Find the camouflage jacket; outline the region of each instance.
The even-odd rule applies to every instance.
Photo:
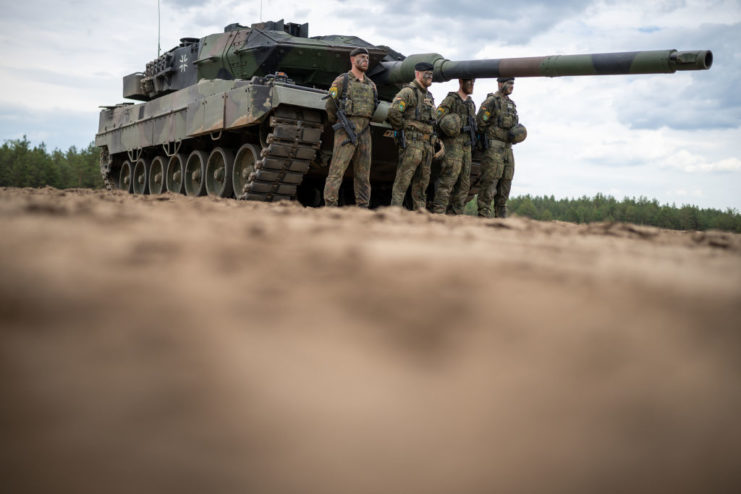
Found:
[[[393,128],[407,130],[411,129],[416,130],[424,134],[433,134],[435,121],[435,107],[433,95],[418,83],[413,81],[401,89],[394,98],[388,111],[388,120]]]
[[[516,107],[515,103],[507,96],[498,92],[488,94],[486,99],[482,104],[478,112],[476,120],[480,130],[485,130],[487,138],[500,140],[508,143],[509,138],[507,131],[519,123]]]
[[[460,135],[464,142],[468,144],[471,142],[469,129],[471,124],[476,125],[476,115],[475,104],[470,96],[464,101],[457,92],[449,92],[437,109],[437,122],[439,123],[440,119],[447,114],[454,113],[460,116],[462,124],[461,134]]]
[[[335,123],[337,120],[337,109],[343,105],[345,113],[348,117],[356,117],[371,118],[376,108],[378,100],[376,85],[369,77],[365,76],[363,81],[359,80],[350,70],[349,72],[339,75],[333,82],[328,92],[330,97],[326,103],[326,109],[330,123]]]

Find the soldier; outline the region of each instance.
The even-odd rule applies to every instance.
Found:
[[[521,142],[526,138],[526,128],[519,124],[515,103],[508,97],[513,92],[514,77],[501,77],[497,79],[499,90],[495,93],[490,93],[482,104],[477,115],[477,126],[484,132],[488,147],[481,162],[481,178],[477,204],[479,217],[491,217],[492,194],[494,195],[495,211],[495,217],[505,218],[507,214],[506,205],[509,195],[515,167],[511,144]]]
[[[351,70],[337,77],[330,86],[326,110],[335,131],[333,152],[324,190],[325,206],[337,206],[340,186],[349,163],[353,161],[355,203],[360,207],[368,207],[370,200],[371,137],[370,130],[370,120],[378,105],[378,98],[376,86],[365,74],[368,68],[369,60],[368,50],[362,47],[353,49],[350,54]]]
[[[472,145],[475,145],[476,127],[476,116],[475,105],[471,97],[475,81],[474,79],[459,79],[459,90],[448,94],[437,109],[437,120],[445,152],[431,212],[442,214],[449,212],[462,215],[470,187],[471,159]]]
[[[433,78],[433,66],[425,61],[415,64],[415,80],[404,87],[397,93],[388,111],[388,121],[398,133],[399,153],[399,162],[392,190],[391,206],[401,206],[408,188],[411,182],[413,205],[414,209],[424,209],[426,205],[426,190],[429,183],[431,163],[436,136],[434,132],[435,116],[434,98],[428,90]]]

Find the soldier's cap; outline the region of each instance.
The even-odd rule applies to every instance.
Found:
[[[432,71],[433,69],[433,65],[427,62],[418,62],[414,67],[415,71]]]
[[[512,81],[516,80],[515,79],[514,77],[499,77],[498,79],[497,77],[497,82],[502,83]]]
[[[350,52],[350,56],[352,57],[360,54],[364,54],[369,55],[369,53],[367,49],[363,47],[359,47],[354,49]]]

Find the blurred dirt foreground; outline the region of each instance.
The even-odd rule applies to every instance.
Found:
[[[308,209],[292,203],[271,204],[177,196],[131,196],[120,192],[0,188],[0,491],[13,493],[451,493],[741,492],[741,236],[718,232],[680,232],[623,224],[578,225],[513,218],[504,220],[441,216],[398,209]]]

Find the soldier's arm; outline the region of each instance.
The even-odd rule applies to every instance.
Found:
[[[403,114],[410,105],[411,98],[412,96],[411,89],[407,88],[403,88],[395,97],[390,106],[387,118],[392,127],[396,129],[401,129],[403,126]]]
[[[477,126],[480,128],[488,127],[491,123],[496,111],[493,97],[488,97],[482,104],[478,112],[476,119]]]
[[[329,122],[333,124],[337,122],[337,109],[338,107],[342,89],[342,76],[338,76],[333,82],[328,92],[329,96],[326,101],[325,108],[328,115]]]
[[[374,100],[375,107],[373,108],[377,108],[380,102],[378,95],[378,90],[376,84],[369,78],[367,78],[373,90],[375,101]]]
[[[453,102],[451,96],[446,96],[437,109],[436,116],[437,123],[439,123],[440,119],[451,111]]]

